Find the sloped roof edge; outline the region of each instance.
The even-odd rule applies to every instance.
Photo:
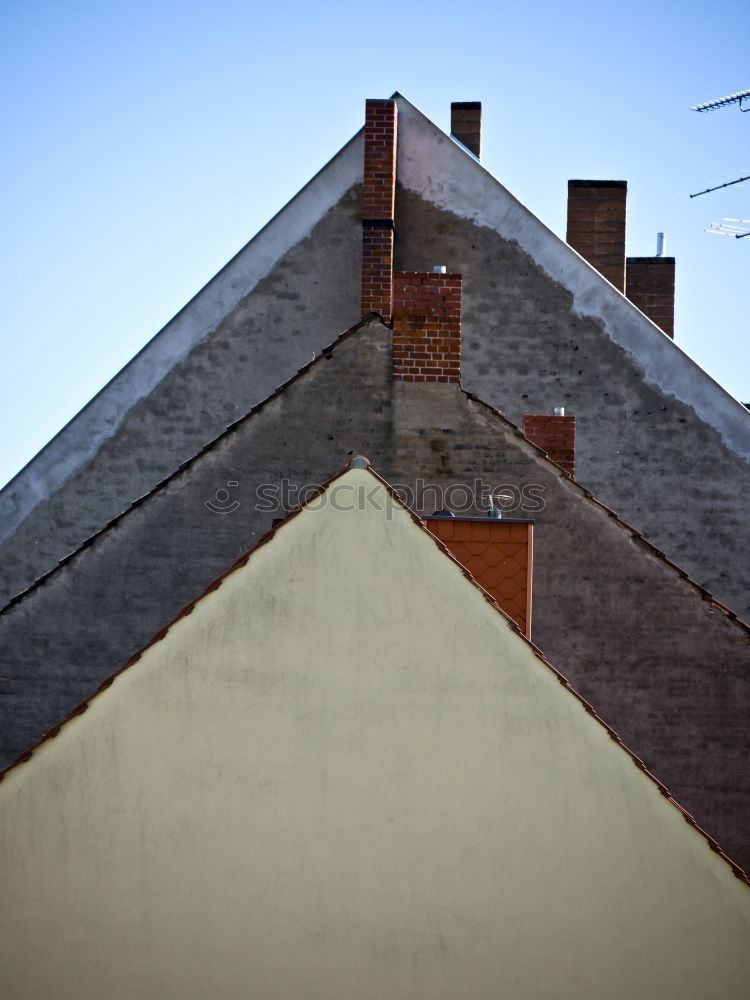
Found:
[[[320,219],[355,184],[361,182],[363,171],[363,127],[241,248],[117,374],[0,490],[0,508],[4,508],[0,529],[0,541],[9,536],[37,503],[69,478],[94,455],[102,443],[113,436],[132,407],[147,394],[199,343],[204,340],[255,286],[262,280],[285,253],[308,235]]]
[[[352,327],[345,331],[263,400],[253,406],[248,412],[231,423],[219,434],[141,496],[134,500],[64,557],[59,560],[57,564],[37,578],[27,587],[9,599],[0,609],[0,616],[7,609],[19,602],[59,572],[64,567],[121,521],[125,516],[170,483],[175,478],[187,469],[205,453],[210,451],[226,437],[285,391],[288,386],[295,382],[323,359],[327,359],[338,346],[361,328],[373,320],[382,321],[382,317],[372,312]]]
[[[406,512],[413,522],[450,561],[456,565],[466,580],[479,591],[482,596],[531,650],[539,661],[552,672],[558,681],[606,731],[608,735],[630,758],[634,765],[656,785],[661,795],[680,812],[685,821],[705,840],[708,845],[730,868],[736,877],[750,887],[750,880],[744,871],[724,853],[719,845],[670,794],[668,789],[647,769],[645,765],[622,741],[616,732],[602,720],[593,708],[570,684],[563,674],[554,667],[535,644],[528,639],[488,592],[479,584],[467,568],[458,561],[444,544],[426,528],[419,516],[406,505],[391,485],[374,471],[367,460],[367,472],[384,487],[396,505]],[[15,762],[0,772],[0,782],[9,773],[29,761],[40,747],[58,735],[64,726],[86,711],[93,699],[105,692],[122,673],[135,665],[147,650],[167,636],[172,626],[189,615],[203,598],[219,588],[225,579],[248,562],[254,553],[273,539],[275,535],[325,492],[352,467],[351,463],[333,475],[310,494],[303,503],[293,510],[278,524],[273,526],[255,545],[236,560],[229,568],[210,583],[197,598],[191,601],[168,623],[156,632],[152,638],[121,667],[104,680],[90,696],[75,707],[64,720],[54,726],[36,743],[21,754]]]
[[[603,512],[635,541],[663,563],[681,579],[697,592],[704,602],[720,612],[740,627],[750,639],[750,626],[746,623],[731,609],[716,599],[712,594],[693,579],[661,550],[625,521],[614,511],[600,501],[548,455],[545,450],[528,439],[520,428],[511,421],[500,411],[473,393],[462,390],[467,397],[488,411],[508,426],[513,433],[558,470],[560,479],[566,483],[566,488],[574,489],[582,499]]]
[[[690,406],[703,421],[715,429],[729,448],[750,462],[750,413],[599,272],[549,228],[481,164],[400,94],[397,101],[400,126],[398,153],[398,183],[427,201],[475,224],[495,231],[504,239],[517,243],[550,277],[572,293],[576,312],[599,319],[607,336],[634,358],[648,384]]]
[[[378,313],[371,313],[341,335],[267,397],[225,428],[221,433],[147,492],[132,502],[49,570],[0,607],[0,615],[35,591],[116,525],[133,510],[159,491],[206,453],[210,451],[230,434],[260,411],[325,358],[329,358],[336,347],[370,322],[375,321],[385,325]],[[461,389],[465,396],[489,412],[546,462],[550,463],[557,471],[561,480],[569,482],[566,488],[573,488],[580,497],[603,511],[620,528],[696,592],[707,605],[722,614],[750,639],[750,625],[746,623],[732,610],[720,602],[639,532],[597,499],[549,457],[546,451],[529,441],[520,428],[496,408],[471,392]]]

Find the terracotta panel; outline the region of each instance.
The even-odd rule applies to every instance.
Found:
[[[531,579],[532,523],[506,520],[446,518],[425,518],[425,525],[449,550],[456,559],[468,570],[479,585],[488,592],[502,609],[518,626],[527,637],[531,637]]]

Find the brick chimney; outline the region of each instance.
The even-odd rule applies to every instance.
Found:
[[[625,292],[625,237],[627,181],[569,180],[568,185],[567,242],[616,287],[621,291]]]
[[[526,637],[531,638],[532,567],[533,553],[533,522],[528,520],[477,518],[461,518],[448,516],[422,517],[425,527],[446,546],[453,556],[468,570],[479,585],[490,594],[505,613],[515,622]]]
[[[458,140],[479,159],[481,155],[481,102],[452,102],[451,107],[451,135]]]
[[[674,339],[675,257],[627,257],[626,295],[635,305],[670,337]]]
[[[547,452],[549,458],[558,464],[572,477],[575,473],[575,444],[576,416],[557,413],[553,415],[529,414],[523,416],[523,434],[533,443]]]
[[[394,273],[393,294],[393,378],[399,381],[457,383],[460,379],[461,302],[462,275],[454,273],[402,271]]]
[[[367,100],[364,142],[363,229],[362,289],[361,310],[363,317],[371,312],[378,312],[386,323],[390,323],[392,311],[392,295],[397,126],[397,108],[394,100]]]

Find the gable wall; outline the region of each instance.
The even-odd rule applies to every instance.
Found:
[[[544,508],[526,515],[536,517],[533,640],[737,862],[750,864],[750,790],[742,757],[750,704],[747,633],[703,600],[695,590],[620,527],[496,415],[452,385],[391,382],[390,332],[376,320],[357,330],[262,409],[0,616],[0,726],[4,763],[31,744],[143,644],[269,528],[281,511],[257,509],[262,487],[288,477],[293,485],[319,484],[354,453],[363,452],[393,485],[410,488],[417,507],[429,514],[445,504],[420,495],[416,478],[445,490],[454,485],[474,489],[477,478],[490,490],[500,486],[540,487]],[[241,505],[231,513],[217,515],[206,507],[230,481],[239,484],[228,491]]]
[[[401,135],[397,200],[396,268],[426,269],[440,263],[464,275],[462,386],[500,409],[519,426],[525,413],[550,413],[560,404],[577,417],[576,478],[719,599],[750,620],[750,568],[742,555],[750,546],[750,524],[743,499],[750,487],[750,413],[722,390],[672,342],[574,252],[562,243],[448,138],[407,105],[400,111],[405,124]]]
[[[579,416],[578,478],[722,601],[747,617],[750,580],[739,554],[748,548],[750,529],[742,500],[750,486],[750,416],[571,249],[565,246],[472,159],[402,98],[397,99],[401,121],[398,158],[397,267],[412,269],[444,264],[464,274],[463,384],[520,422],[524,412],[547,412],[560,403]],[[358,182],[362,175],[362,138],[357,136],[289,205],[0,495],[0,512],[8,539],[0,552],[3,564],[0,603],[25,586],[193,454],[226,425],[272,391],[357,317],[361,250]]]
[[[82,714],[0,784],[0,855],[5,861],[0,929],[0,961],[7,1000],[43,995],[81,1000],[209,995],[227,1000],[253,993],[269,998],[484,998],[505,993],[521,1000],[580,1000],[633,997],[740,1000],[750,974],[750,892],[457,568],[366,471],[352,470],[336,481],[337,503],[304,510],[176,624]],[[353,494],[368,501],[342,509]]]
[[[0,604],[16,594],[110,520],[272,392],[359,318],[362,140],[358,136],[190,302],[0,494]]]

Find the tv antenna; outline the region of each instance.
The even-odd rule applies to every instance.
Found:
[[[750,219],[744,219],[726,218],[720,223],[712,223],[710,228],[705,231],[717,235],[732,236],[737,239],[744,238],[750,236]]]
[[[718,185],[706,189],[689,196],[691,199],[717,190],[741,183],[749,179],[750,179],[750,174],[737,179]]]
[[[750,90],[745,90],[721,98],[700,104],[691,108],[692,110],[703,113],[737,103],[741,112],[746,112],[750,111]],[[749,102],[747,106],[743,106],[743,102]]]
[[[737,104],[741,112],[750,111],[750,90],[745,90],[694,106],[692,110],[702,113]],[[735,219],[725,218],[722,223],[712,223],[707,232],[727,236],[733,236],[738,239],[750,236],[750,220]],[[690,195],[691,199],[750,180],[750,174],[724,183],[710,187]]]

